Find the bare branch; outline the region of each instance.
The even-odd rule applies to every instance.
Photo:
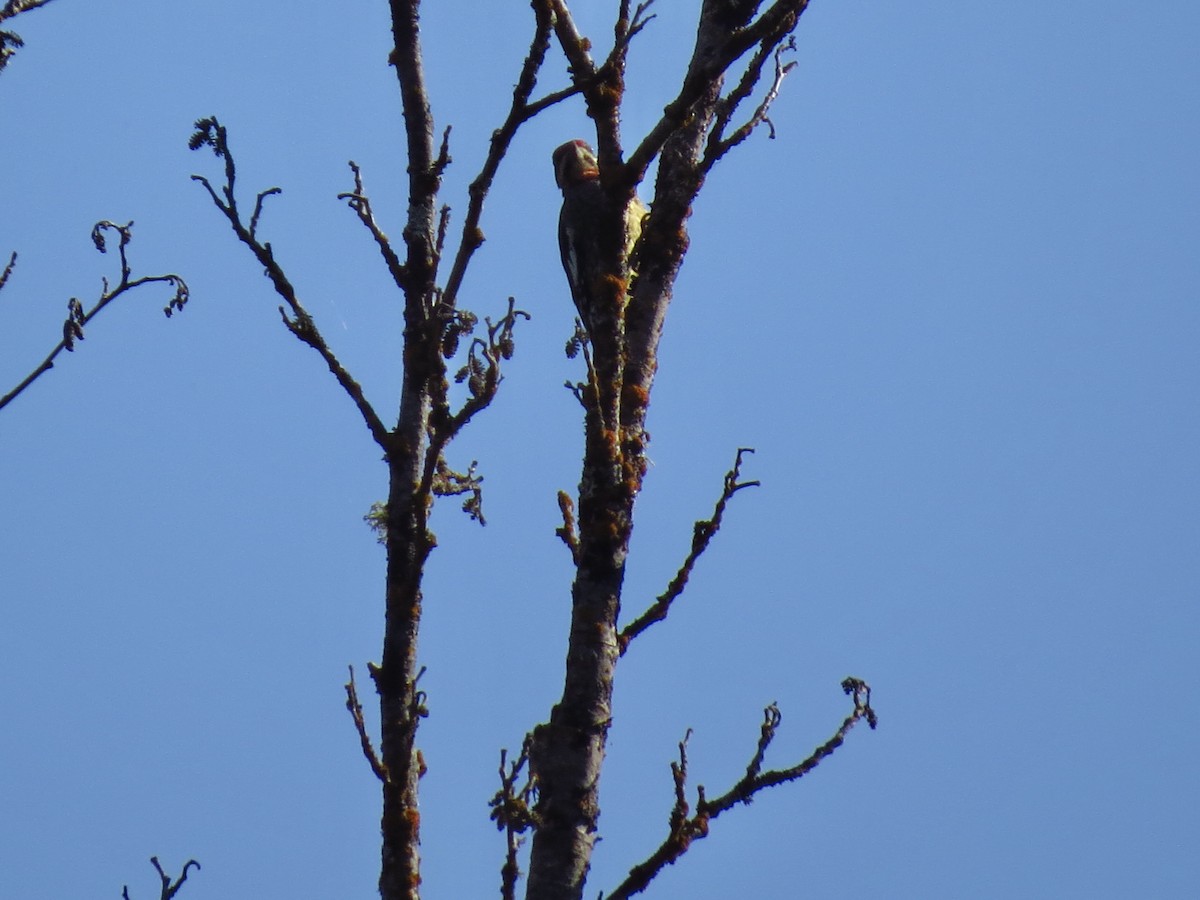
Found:
[[[577,84],[586,84],[596,78],[596,68],[590,54],[591,42],[580,33],[564,0],[549,0],[554,16],[553,26],[568,62],[573,81]]]
[[[440,211],[438,225],[435,247],[436,256],[440,259],[443,254],[451,216],[451,211],[449,205],[443,205]]]
[[[722,493],[715,506],[712,517],[708,520],[699,520],[694,524],[691,548],[684,562],[666,589],[644,613],[623,629],[618,638],[619,651],[624,655],[630,642],[653,624],[666,618],[674,601],[682,594],[698,559],[707,548],[711,540],[720,528],[727,503],[739,489],[761,485],[758,481],[742,482],[738,480],[744,453],[754,453],[753,448],[738,448],[733,468],[725,475]]]
[[[786,52],[794,52],[796,47],[794,34],[784,43],[774,48],[766,43],[760,46],[735,90],[718,102],[714,123],[702,161],[702,171],[708,172],[716,162],[744,140],[761,124],[767,124],[770,139],[775,139],[775,129],[767,114],[771,105],[777,98],[784,79],[798,64],[794,61],[784,64],[781,56]],[[725,137],[725,130],[738,106],[750,94],[760,78],[763,66],[768,57],[774,57],[774,76],[771,86],[749,120]]]
[[[440,177],[451,162],[451,158],[449,152],[449,138],[453,127],[448,125],[444,130],[438,154],[432,165],[432,170],[436,176]]]
[[[243,223],[238,210],[235,193],[236,165],[228,144],[227,131],[214,116],[195,122],[196,131],[188,141],[192,151],[208,145],[224,162],[225,182],[221,190],[222,198],[205,177],[193,174],[192,179],[202,184],[217,207],[229,222],[238,239],[248,247],[262,266],[277,293],[286,302],[287,310],[280,306],[283,323],[292,334],[319,353],[338,382],[357,407],[374,439],[386,453],[392,442],[388,430],[366,398],[361,386],[353,378],[331,350],[300,300],[294,287],[274,257],[270,243],[260,241],[256,233],[264,198],[281,192],[274,187],[258,194],[249,227]]]
[[[699,40],[691,65],[678,94],[666,107],[663,115],[626,161],[630,171],[627,177],[633,183],[641,182],[648,168],[667,140],[691,115],[693,107],[715,83],[719,85],[726,69],[752,47],[758,45],[773,47],[782,41],[795,27],[801,15],[808,8],[808,0],[776,0],[758,19],[738,28],[736,22],[726,22],[719,28],[705,29],[702,22],[701,35],[709,38],[711,42],[702,45]],[[739,5],[751,14],[758,3]]]
[[[95,225],[92,231],[93,242],[101,254],[107,252],[106,232],[115,231],[118,235],[120,278],[115,287],[110,286],[107,278],[102,279],[102,292],[91,310],[85,311],[81,302],[75,298],[68,300],[68,315],[64,322],[61,340],[40,364],[13,389],[0,398],[0,409],[4,408],[43,374],[53,368],[57,357],[62,351],[73,352],[76,341],[84,339],[84,328],[109,304],[125,293],[146,284],[165,283],[176,289],[164,312],[169,318],[175,311],[181,311],[189,298],[189,289],[182,277],[174,273],[131,279],[131,270],[125,249],[132,240],[132,221],[122,226],[104,219]],[[15,265],[16,257],[14,252],[0,280],[0,288],[6,283]]]
[[[727,793],[712,801],[706,799],[703,786],[697,787],[696,813],[690,817],[685,791],[687,774],[686,746],[691,731],[680,744],[680,762],[671,764],[675,796],[675,800],[670,817],[668,837],[646,860],[632,868],[628,877],[609,895],[606,900],[624,900],[644,891],[664,867],[675,863],[690,847],[693,841],[708,836],[711,824],[721,813],[737,805],[749,805],[757,793],[769,787],[797,780],[812,770],[841,746],[847,733],[859,721],[865,719],[872,730],[877,726],[877,717],[870,705],[870,687],[860,679],[848,678],[842,682],[843,691],[853,698],[854,709],[832,736],[798,764],[786,769],[761,772],[763,758],[776,733],[783,717],[774,702],[764,709],[764,718],[756,748],[742,778]]]
[[[544,110],[580,93],[582,89],[577,85],[572,85],[548,94],[535,101],[531,101],[526,107],[527,119],[532,118]]]
[[[249,232],[252,238],[256,236],[258,222],[260,218],[266,197],[281,194],[283,190],[277,187],[274,187],[269,189],[262,191],[257,194],[255,206],[251,219],[249,227]]]
[[[485,239],[480,224],[484,204],[497,172],[520,126],[546,108],[578,92],[575,88],[557,92],[531,105],[530,99],[548,48],[553,18],[548,0],[536,0],[532,4],[535,17],[534,33],[513,92],[513,98],[506,120],[492,134],[488,154],[481,170],[469,187],[469,201],[459,246],[443,294],[443,302],[453,309],[456,305],[459,291],[470,259]]]
[[[624,67],[628,51],[633,38],[645,28],[648,23],[654,19],[657,15],[646,13],[657,0],[644,0],[638,4],[630,18],[630,0],[621,0],[617,20],[614,27],[614,44],[605,65]]]
[[[353,192],[338,194],[338,200],[345,200],[374,238],[379,248],[389,272],[398,288],[403,289],[406,278],[406,274],[403,263],[393,248],[389,239],[376,222],[369,199],[364,188],[359,166],[352,159],[349,164],[354,177],[355,188]]]
[[[388,773],[386,768],[378,758],[367,732],[362,708],[357,695],[353,666],[349,666],[349,681],[344,685],[347,695],[346,708],[350,713],[360,740],[362,751],[376,777],[382,782],[388,782]]]
[[[152,856],[150,861],[159,875],[161,882],[160,900],[172,900],[186,881],[190,868],[194,866],[198,871],[202,868],[196,860],[190,859],[186,862],[179,877],[174,882],[165,872],[161,866],[157,856]],[[122,898],[129,900],[128,887],[123,885]]]
[[[633,868],[624,882],[613,892],[607,896],[607,900],[622,900],[643,891],[666,865],[672,864],[688,850],[693,840],[707,836],[708,830],[708,819],[699,815],[689,818],[690,807],[686,797],[686,784],[688,772],[687,745],[693,731],[688,729],[683,740],[679,744],[679,763],[671,762],[671,770],[675,799],[669,818],[668,837],[651,856]]]
[[[878,718],[870,703],[870,687],[865,681],[849,676],[841,685],[845,694],[852,697],[854,710],[831,737],[804,760],[789,768],[758,773],[763,754],[774,737],[781,718],[778,708],[773,704],[766,709],[763,730],[755,756],[742,780],[725,794],[711,801],[705,801],[697,808],[708,813],[710,819],[737,805],[749,803],[757,793],[766,788],[797,780],[812,770],[843,744],[846,734],[861,720],[865,720],[873,731],[877,726]]]

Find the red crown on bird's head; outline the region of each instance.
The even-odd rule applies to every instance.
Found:
[[[580,139],[576,139],[560,145],[553,153],[552,158],[557,183],[561,190],[599,177],[598,165],[595,153],[587,142]]]

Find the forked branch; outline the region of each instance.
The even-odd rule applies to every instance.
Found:
[[[186,862],[179,877],[173,881],[164,871],[155,855],[149,859],[159,875],[161,882],[160,900],[172,900],[179,891],[186,880],[191,867],[195,867],[199,871],[201,867],[196,860],[190,859]],[[124,900],[130,900],[127,886],[123,886],[122,896]]]
[[[338,195],[338,200],[345,200],[371,234],[379,248],[393,281],[399,289],[404,290],[407,273],[403,263],[393,248],[389,239],[378,224],[374,216],[369,198],[363,184],[360,167],[352,159],[348,164],[353,174],[355,187],[353,192],[346,192]]]
[[[482,169],[469,186],[469,202],[463,225],[460,243],[443,292],[443,303],[452,308],[456,308],[458,295],[469,261],[485,239],[480,225],[484,204],[500,165],[507,153],[520,126],[540,112],[578,92],[575,86],[549,94],[536,101],[530,100],[549,45],[553,20],[551,0],[536,0],[532,3],[535,19],[533,36],[513,91],[512,101],[506,119],[492,134],[488,153]]]
[[[227,219],[238,238],[250,249],[286,306],[278,307],[284,324],[292,334],[319,353],[338,382],[357,407],[374,439],[386,453],[390,445],[389,431],[366,398],[362,388],[341,363],[327,344],[312,318],[301,302],[294,287],[273,254],[270,243],[259,240],[257,230],[265,198],[281,193],[280,188],[271,188],[257,194],[254,211],[248,224],[242,221],[235,193],[236,165],[228,144],[227,131],[214,116],[198,120],[195,124],[196,130],[188,142],[192,151],[208,146],[224,163],[225,181],[218,192],[206,177],[199,175],[190,176],[205,188],[216,207]],[[361,196],[361,181],[356,178],[356,186]]]
[[[713,127],[710,133],[701,166],[702,171],[708,172],[716,162],[748,137],[760,125],[766,124],[770,139],[775,139],[775,128],[768,115],[769,108],[778,96],[784,79],[797,65],[796,61],[783,62],[783,54],[796,51],[795,37],[790,35],[787,41],[777,46],[764,42],[753,56],[736,88],[719,101],[716,107]],[[760,78],[767,58],[774,58],[774,75],[771,85],[749,119],[727,135],[726,131],[737,108],[752,93]]]
[[[843,692],[852,697],[854,708],[831,737],[796,765],[784,769],[761,771],[765,754],[776,735],[782,716],[776,704],[772,703],[764,709],[764,718],[755,750],[741,779],[728,792],[713,800],[707,800],[703,786],[697,786],[696,812],[692,815],[686,796],[688,733],[679,745],[680,761],[671,765],[675,798],[669,821],[669,831],[666,839],[646,860],[631,869],[629,876],[610,894],[606,895],[606,900],[624,900],[644,891],[663,868],[677,861],[690,847],[693,841],[708,836],[712,822],[722,813],[738,805],[749,804],[759,792],[769,787],[798,780],[816,767],[842,745],[848,732],[862,719],[873,729],[877,726],[877,716],[870,704],[870,688],[864,681],[851,677],[842,682]]]
[[[614,27],[614,47],[609,60],[619,57],[622,63],[627,55],[632,38],[642,31],[657,15],[647,13],[656,0],[641,0],[630,15],[631,0],[621,0],[617,21]]]
[[[801,15],[808,8],[808,0],[776,0],[754,20],[753,14],[760,4],[753,2],[718,3],[714,0],[706,0],[697,45],[689,71],[676,97],[666,106],[662,117],[630,155],[628,161],[629,179],[635,183],[640,181],[670,136],[680,129],[694,111],[693,107],[715,85],[719,85],[726,70],[752,47],[773,48],[781,44],[796,26]]]

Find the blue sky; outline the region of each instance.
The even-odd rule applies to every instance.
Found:
[[[857,733],[810,777],[726,815],[658,885],[659,897],[1189,897],[1199,874],[1196,679],[1200,429],[1200,70],[1195,3],[814,3],[800,26],[798,64],[773,112],[778,140],[759,135],[716,168],[692,218],[692,244],[668,323],[651,422],[653,470],[638,511],[625,608],[637,614],[672,576],[739,445],[756,447],[743,472],[764,486],[740,493],[672,618],[639,639],[621,665],[590,896],[611,887],[661,840],[672,796],[668,765],[689,726],[693,782],[724,790],[751,756],[763,705],[777,700],[785,718],[767,765],[791,765],[828,737],[848,709],[837,684],[851,673],[872,683],[881,728]],[[194,293],[186,312],[168,321],[153,288],[127,297],[92,324],[81,347],[0,415],[0,760],[0,897],[156,897],[151,853],[174,871],[190,856],[200,861],[181,898],[373,897],[378,851],[378,793],[342,704],[346,665],[379,658],[383,555],[360,518],[386,491],[378,450],[317,357],[283,330],[268,283],[188,175],[218,176],[214,157],[185,149],[194,118],[215,114],[229,127],[244,197],[278,184],[261,226],[336,351],[384,412],[399,388],[399,304],[366,234],[334,195],[352,187],[346,160],[358,161],[384,226],[397,235],[403,222],[402,134],[383,3],[184,3],[59,1],[12,23],[28,43],[0,79],[0,251],[19,250],[18,269],[0,297],[0,388],[17,382],[56,341],[68,297],[93,298],[113,264],[87,237],[97,219],[134,220],[134,274],[182,273]],[[560,688],[570,568],[557,539],[555,491],[578,482],[580,411],[561,383],[579,372],[561,353],[573,314],[557,257],[551,149],[588,129],[580,105],[562,105],[526,127],[504,167],[483,222],[488,239],[462,297],[478,314],[498,314],[510,294],[530,313],[497,404],[451,448],[453,464],[480,460],[489,525],[482,530],[445,503],[425,595],[424,860],[428,897],[495,896],[503,844],[486,817],[499,753],[545,717]],[[445,197],[459,217],[528,40],[527,4],[431,4],[423,20],[435,117],[454,128]],[[689,49],[691,4],[666,3],[633,50],[624,123],[631,141],[655,121]],[[581,26],[604,46],[609,4],[578,4]],[[542,85],[562,86],[565,64],[553,53]]]

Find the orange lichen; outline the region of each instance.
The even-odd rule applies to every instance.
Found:
[[[593,96],[596,102],[608,108],[616,108],[620,103],[623,93],[623,88],[618,84],[604,83],[597,88]]]
[[[622,400],[625,405],[635,407],[639,409],[645,408],[649,402],[649,392],[641,385],[624,384],[622,392]]]
[[[603,293],[609,296],[614,296],[621,301],[623,301],[628,292],[629,284],[627,279],[611,273],[606,273],[599,279]]]

